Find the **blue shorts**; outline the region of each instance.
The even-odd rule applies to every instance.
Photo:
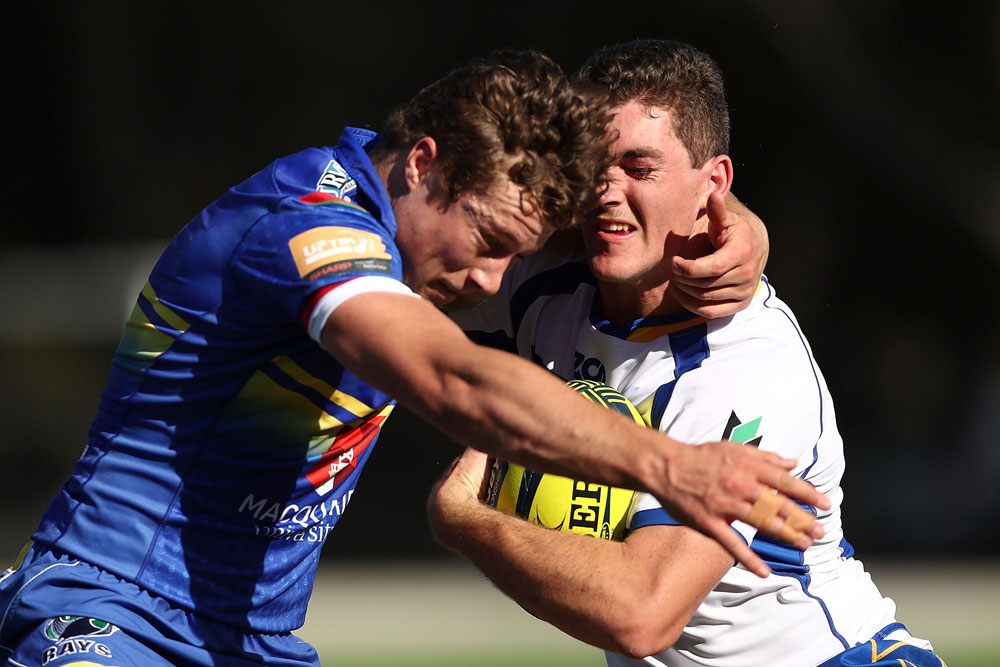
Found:
[[[877,667],[947,667],[944,661],[929,650],[915,646],[899,639],[889,639],[888,636],[904,634],[907,638],[912,639],[902,624],[894,623],[882,630],[876,637],[845,651],[822,663],[819,667],[856,667],[860,666]]]
[[[309,644],[290,633],[274,634],[246,634],[243,630],[201,618],[92,565],[35,544],[20,567],[0,576],[0,661],[12,667],[77,667],[102,665],[120,667],[259,667],[263,664],[279,667],[320,667],[318,656]]]

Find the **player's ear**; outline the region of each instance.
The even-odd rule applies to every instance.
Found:
[[[733,177],[733,165],[731,159],[728,155],[718,155],[706,162],[703,168],[705,175],[705,184],[704,199],[702,203],[703,207],[707,205],[707,200],[709,195],[714,192],[718,192],[724,196],[728,193],[731,188]]]
[[[437,148],[435,140],[431,137],[425,136],[416,142],[411,148],[405,161],[404,176],[408,189],[412,190],[427,179],[431,171],[437,156]]]

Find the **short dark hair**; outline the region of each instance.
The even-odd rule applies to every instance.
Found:
[[[431,191],[455,202],[463,192],[485,193],[502,172],[531,195],[546,220],[556,228],[567,228],[583,213],[597,206],[596,190],[607,164],[607,143],[608,107],[604,99],[579,94],[557,63],[535,51],[500,50],[464,65],[423,89],[408,103],[391,114],[383,127],[384,151],[407,149],[424,136],[432,137],[438,145],[438,180]]]
[[[575,77],[583,84],[596,86],[609,96],[611,105],[616,107],[632,101],[648,106],[658,106],[671,110],[677,136],[688,151],[693,166],[700,166],[714,156],[728,153],[730,125],[722,73],[716,63],[705,53],[686,43],[669,40],[639,40],[603,48],[588,58]]]

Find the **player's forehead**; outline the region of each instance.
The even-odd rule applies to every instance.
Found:
[[[531,193],[525,188],[512,182],[506,175],[500,175],[486,191],[479,193],[472,193],[461,198],[462,205],[474,223],[491,238],[507,244],[519,246],[519,252],[538,250],[551,233],[552,227],[542,215],[540,209]]]
[[[647,104],[634,100],[614,108],[612,120],[609,126],[611,142],[609,148],[612,159],[637,158],[662,159],[675,152],[680,143],[673,126],[673,115],[669,108]]]

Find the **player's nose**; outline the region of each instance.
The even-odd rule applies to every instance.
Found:
[[[486,258],[476,266],[469,270],[468,281],[473,289],[486,295],[493,295],[498,291],[504,274],[511,258]]]

